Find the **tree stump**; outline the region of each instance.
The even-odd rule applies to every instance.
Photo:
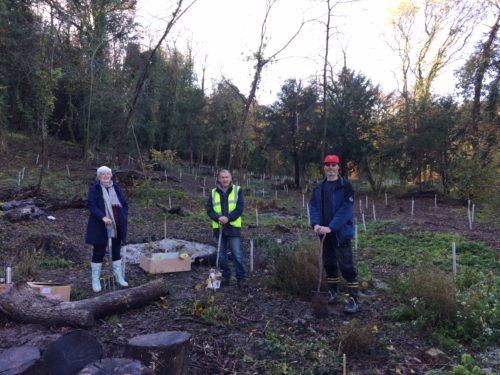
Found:
[[[51,374],[64,375],[74,375],[88,364],[94,362],[102,357],[103,353],[102,346],[95,336],[84,330],[75,330],[61,337],[50,345],[43,354],[42,358]]]
[[[148,368],[140,362],[135,360],[124,358],[104,358],[104,359],[91,363],[82,369],[77,375],[121,375],[125,374],[130,375],[151,375],[155,373],[152,370]]]
[[[168,375],[183,375],[187,373],[189,358],[189,354],[191,347],[191,334],[183,331],[166,331],[152,334],[137,336],[128,340],[127,346],[125,350],[124,356],[136,359],[147,365],[155,374]]]
[[[20,346],[7,349],[0,353],[0,374],[10,375],[19,374],[23,373],[33,367],[40,358],[40,352],[38,348],[30,346]]]

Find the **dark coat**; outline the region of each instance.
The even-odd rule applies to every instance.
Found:
[[[228,213],[228,197],[232,190],[234,186],[232,184],[226,193],[217,186],[216,189],[220,195],[221,205],[222,214],[220,215],[215,212],[213,208],[212,197],[211,191],[206,206],[206,210],[207,214],[213,221],[218,222],[219,216],[227,216],[229,220],[229,224],[233,221],[237,220],[243,213],[244,207],[243,189],[240,185],[240,188],[238,192],[238,197],[235,209],[230,213]],[[231,225],[225,225],[223,231],[223,236],[234,237],[241,237],[241,228],[235,227]],[[219,234],[219,229],[214,229],[213,231],[216,238]]]
[[[354,237],[354,192],[351,183],[340,176],[339,181],[331,199],[333,217],[327,225],[337,237],[338,244]],[[310,223],[313,228],[316,225],[322,225],[323,221],[323,209],[322,191],[325,180],[314,188],[312,196],[309,205]]]
[[[86,243],[92,245],[106,245],[108,241],[106,226],[102,220],[102,218],[106,216],[105,205],[101,187],[99,181],[94,181],[89,188],[87,202],[90,211],[90,215],[88,220],[86,236]],[[128,204],[122,190],[115,182],[113,185],[117,196],[122,206],[119,211],[118,226],[119,230],[118,231],[119,237],[122,243],[126,242],[127,230]]]

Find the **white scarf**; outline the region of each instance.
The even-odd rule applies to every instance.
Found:
[[[105,205],[106,216],[112,220],[112,230],[111,237],[116,239],[117,235],[117,227],[114,216],[112,207],[117,206],[121,207],[121,204],[118,198],[115,190],[113,186],[113,182],[111,181],[105,186],[104,184],[100,183],[102,191],[104,201]]]

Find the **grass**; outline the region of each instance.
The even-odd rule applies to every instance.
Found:
[[[500,290],[500,281],[495,252],[481,243],[466,240],[456,233],[432,233],[409,230],[401,234],[382,234],[384,223],[380,223],[375,227],[360,236],[360,244],[364,260],[373,263],[403,266],[410,270],[406,276],[393,282],[393,291],[401,304],[391,313],[396,319],[409,320],[416,331],[425,336],[436,345],[452,351],[461,350],[466,346],[475,349],[487,347],[500,340],[500,310],[497,302]],[[455,278],[452,273],[451,242],[456,242],[456,248],[458,271]]]

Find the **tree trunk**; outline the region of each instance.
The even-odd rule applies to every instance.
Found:
[[[125,351],[124,356],[135,359],[148,364],[155,369],[155,374],[176,375],[186,375],[189,362],[189,355],[191,347],[191,333],[180,331],[168,331],[138,336],[129,340]]]
[[[25,283],[16,283],[0,294],[0,311],[12,319],[17,321],[40,324],[48,326],[63,326],[92,327],[95,319],[118,313],[145,305],[168,294],[167,286],[162,279],[157,279],[146,284],[134,288],[124,289],[96,296],[92,298],[71,302],[62,302],[51,300],[38,294]]]

